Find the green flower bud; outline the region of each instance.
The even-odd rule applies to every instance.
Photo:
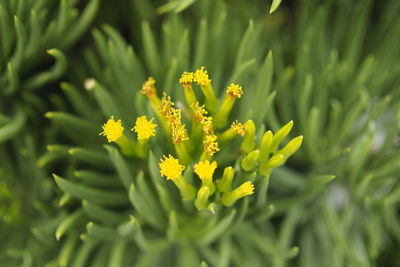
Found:
[[[260,165],[259,172],[260,174],[265,175],[263,176],[269,175],[273,168],[275,168],[281,166],[285,161],[285,157],[281,154],[276,154],[268,160],[264,162]]]
[[[273,138],[273,141],[271,147],[271,152],[273,152],[278,149],[278,148],[280,144],[283,140],[290,132],[293,126],[293,121],[289,121],[289,122],[282,127],[282,128],[277,131]]]
[[[197,197],[195,201],[195,205],[198,210],[202,211],[207,209],[209,204],[208,199],[210,195],[210,190],[208,186],[202,186],[199,190],[197,194]]]
[[[256,128],[254,123],[252,120],[248,120],[245,124],[245,127],[246,133],[242,142],[241,147],[242,150],[247,153],[254,149],[255,145],[254,137],[255,135]]]
[[[303,136],[300,136],[293,138],[285,147],[278,151],[278,153],[282,154],[286,160],[298,150],[302,144]]]
[[[256,167],[256,164],[259,158],[259,150],[253,150],[244,157],[241,162],[241,167],[246,171],[250,171]]]
[[[249,181],[244,183],[237,188],[231,191],[224,193],[221,199],[222,204],[225,206],[229,207],[234,205],[237,200],[246,196],[251,195],[254,193],[254,185]]]
[[[273,133],[269,130],[265,132],[262,138],[261,144],[260,147],[260,155],[259,153],[260,159],[264,159],[268,157],[268,156],[271,152],[271,150],[273,139]]]
[[[234,170],[230,165],[228,168],[227,166],[224,170],[223,176],[218,185],[218,190],[221,192],[226,192],[230,190],[231,188],[232,181],[234,176]]]

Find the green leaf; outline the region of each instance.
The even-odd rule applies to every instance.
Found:
[[[86,226],[87,231],[90,236],[100,240],[111,241],[118,240],[116,239],[120,238],[116,229],[109,227],[101,226],[96,224],[92,222],[89,222]]]
[[[116,148],[112,147],[113,146],[106,145],[105,148],[106,149],[113,164],[123,185],[124,185],[127,190],[129,190],[130,185],[133,183],[133,179],[130,173],[130,171],[124,159]]]
[[[236,213],[236,209],[232,209],[229,213],[214,226],[213,226],[211,230],[204,235],[204,236],[200,238],[199,243],[202,245],[206,245],[211,243],[220,237],[224,232],[226,232],[232,223]]]
[[[86,200],[83,200],[82,205],[84,210],[92,219],[105,224],[114,225],[119,223],[123,220],[124,216],[123,215],[94,204]]]
[[[162,216],[158,209],[154,210],[151,204],[146,202],[145,196],[144,198],[141,192],[132,184],[130,188],[129,194],[129,198],[132,205],[135,209],[138,214],[142,218],[148,223],[152,225],[154,227],[158,229],[164,229],[166,220]],[[142,172],[138,173],[138,177],[143,176]]]
[[[93,203],[98,205],[112,207],[124,205],[128,203],[128,199],[126,195],[122,192],[113,191],[107,190],[109,191],[100,190],[91,188],[76,184],[58,176],[53,173],[53,178],[54,178],[58,186],[65,192],[76,198],[83,200],[87,200]]]
[[[55,234],[57,240],[61,240],[60,239],[68,230],[72,229],[78,224],[82,223],[84,218],[84,213],[82,209],[79,209],[67,217],[62,220],[62,221],[57,228]]]
[[[71,148],[68,152],[73,159],[92,165],[92,166],[101,168],[105,169],[109,169],[111,166],[111,164],[108,157],[104,154],[99,151],[95,151],[88,149],[78,147],[80,148]]]
[[[71,148],[63,145],[48,145],[47,148],[48,152],[47,152],[40,157],[37,162],[37,166],[41,167],[45,166],[57,160],[59,160],[68,157],[68,150]]]
[[[78,179],[81,180],[84,185],[92,187],[96,187],[108,189],[112,188],[113,189],[122,189],[122,186],[115,175],[112,175],[104,173],[88,170],[78,170],[73,172],[74,176]]]
[[[60,86],[64,93],[67,97],[69,101],[69,102],[75,109],[79,114],[83,115],[87,118],[91,119],[94,117],[98,118],[92,112],[92,107],[86,99],[84,94],[80,93],[78,89],[71,84],[70,84],[66,82],[61,82]]]
[[[67,69],[67,61],[66,57],[63,52],[57,49],[51,49],[46,51],[47,53],[55,58],[55,64],[47,71],[38,74],[28,79],[24,84],[23,89],[28,90],[36,90],[42,87],[46,84],[57,80],[63,76]]]
[[[108,267],[120,267],[125,266],[124,263],[127,259],[128,258],[127,253],[131,252],[130,251],[130,249],[128,252],[128,244],[126,240],[116,240],[112,246],[109,260],[108,265]]]
[[[97,12],[99,5],[100,0],[90,0],[89,4],[85,7],[84,11],[80,14],[79,19],[74,22],[73,24],[69,26],[69,29],[61,43],[62,48],[67,48],[69,47],[74,43],[85,33],[92,22]]]
[[[144,51],[144,53],[146,65],[152,74],[156,79],[159,77],[160,69],[160,60],[159,62],[160,57],[156,43],[156,41],[152,31],[148,22],[144,21],[142,24],[142,36]]]
[[[24,57],[24,52],[26,45],[26,30],[24,26],[20,20],[17,16],[14,16],[14,24],[16,32],[17,41],[16,44],[16,48],[12,58],[10,62],[11,62],[13,66],[16,70],[17,72],[20,68]]]
[[[276,11],[279,6],[280,5],[282,0],[273,0],[271,7],[269,12],[270,12],[271,15],[274,11]]]
[[[91,240],[90,240],[86,242],[82,242],[78,249],[76,250],[78,251],[74,258],[73,265],[72,263],[71,267],[83,267],[87,266],[87,263],[91,255],[92,250],[94,249],[97,244],[98,243]]]
[[[24,112],[21,108],[17,106],[16,111],[14,117],[10,118],[9,122],[4,125],[0,127],[0,143],[4,142],[14,137],[21,130],[24,125],[26,120],[26,116]]]
[[[60,252],[58,258],[58,264],[61,266],[68,266],[70,261],[72,260],[72,256],[75,251],[78,241],[78,234],[76,233],[72,234],[69,234],[66,241],[63,244],[60,250]]]
[[[101,129],[100,126],[95,124],[89,120],[77,116],[62,112],[47,112],[44,116],[54,122],[57,126],[64,130],[64,132],[71,138],[82,144],[89,144],[94,142],[98,143],[102,140],[98,136]]]

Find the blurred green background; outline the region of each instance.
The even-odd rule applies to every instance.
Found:
[[[126,0],[0,0],[0,266],[351,266],[399,266],[400,228],[400,152],[399,147],[400,97],[400,1],[356,0],[285,0],[270,14],[271,1],[219,0],[178,0],[174,1]],[[275,131],[292,119],[295,123],[291,137],[304,134],[304,145],[295,156],[272,174],[268,192],[268,203],[260,216],[249,213],[212,242],[202,245],[181,236],[177,239],[169,239],[170,225],[156,230],[144,219],[141,231],[130,225],[129,214],[136,212],[133,206],[92,205],[89,199],[76,197],[52,178],[54,172],[76,185],[91,189],[114,187],[125,197],[129,195],[118,180],[120,164],[111,148],[104,149],[105,139],[97,136],[105,119],[114,114],[126,121],[133,121],[136,116],[151,113],[145,99],[138,92],[149,75],[157,79],[157,87],[177,99],[184,99],[178,80],[183,71],[193,70],[206,65],[219,96],[230,82],[237,81],[245,87],[245,93],[233,114],[241,120],[252,118],[258,127]],[[135,177],[141,165],[126,159],[129,173]],[[150,185],[154,199],[160,193]],[[154,154],[162,152],[162,139],[157,139],[160,148]],[[95,87],[88,85],[89,79],[95,79]],[[57,241],[54,233],[63,236]],[[95,229],[87,223],[96,222]]]

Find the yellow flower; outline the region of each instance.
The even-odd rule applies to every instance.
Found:
[[[236,120],[236,121],[232,123],[231,127],[234,132],[239,135],[244,136],[246,134],[246,130],[244,124],[241,123]]]
[[[214,172],[217,167],[217,165],[216,161],[212,161],[214,162],[210,163],[209,160],[205,160],[207,161],[200,162],[194,165],[194,170],[197,175],[203,180],[212,179]]]
[[[171,126],[171,130],[172,140],[174,144],[179,144],[189,139],[187,135],[187,130],[185,129],[185,125],[180,123],[172,124]]]
[[[169,116],[171,112],[171,108],[173,108],[174,104],[171,100],[170,96],[169,96],[164,92],[163,98],[162,98],[160,107],[159,108],[160,113],[162,114],[165,119]]]
[[[242,87],[240,85],[232,83],[228,88],[227,91],[227,95],[229,96],[233,99],[241,98],[241,97],[243,93]]]
[[[238,193],[240,193],[241,196],[245,196],[252,195],[254,192],[254,186],[249,180],[241,185],[236,189]]]
[[[179,84],[180,83],[185,87],[189,87],[191,86],[194,79],[194,74],[191,72],[184,72],[179,80]]]
[[[171,107],[169,113],[166,117],[167,122],[172,125],[179,124],[181,123],[181,111],[180,109],[176,109]]]
[[[118,141],[118,139],[122,137],[124,128],[121,123],[121,120],[116,121],[114,120],[114,116],[110,116],[112,117],[102,126],[103,131],[98,135],[102,135],[107,137],[108,142],[114,142]]]
[[[196,72],[194,74],[194,81],[200,86],[206,86],[210,85],[211,81],[209,78],[208,73],[205,69],[205,67],[201,67],[200,69],[196,70]]]
[[[160,170],[161,175],[165,177],[169,180],[171,180],[176,179],[182,175],[182,171],[186,168],[184,166],[179,164],[179,160],[170,155],[167,158],[164,154],[164,159],[161,159],[159,164]]]
[[[155,82],[157,82],[153,79],[155,78],[149,77],[147,81],[143,83],[142,88],[140,92],[150,98],[151,98],[157,95],[157,92],[155,86]]]
[[[202,126],[202,128],[203,132],[207,135],[213,135],[214,131],[213,130],[213,118],[210,116],[205,116],[201,122]]]
[[[206,115],[208,113],[205,109],[204,107],[205,105],[200,106],[199,103],[200,102],[196,102],[191,105],[194,115],[194,117],[195,121],[200,123],[203,119],[205,114]]]
[[[217,136],[215,135],[206,135],[205,138],[204,142],[203,140],[204,145],[204,149],[208,155],[212,156],[213,155],[218,151],[220,150],[218,146],[218,142],[216,142]]]
[[[251,195],[254,193],[254,185],[249,181],[247,181],[234,190],[227,192],[225,192],[222,196],[221,200],[222,204],[228,207],[233,206],[237,200],[246,196]]]
[[[136,121],[135,125],[131,130],[136,132],[138,137],[138,140],[148,140],[151,136],[155,136],[155,128],[157,125],[153,123],[154,118],[153,118],[149,121],[147,120],[147,116],[141,116],[136,119]]]

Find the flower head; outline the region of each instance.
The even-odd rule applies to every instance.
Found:
[[[244,136],[246,134],[246,130],[244,124],[241,123],[236,120],[236,121],[232,123],[231,127],[234,132],[239,135]]]
[[[153,79],[155,78],[149,77],[148,80],[143,83],[142,88],[140,92],[150,98],[151,98],[157,95],[157,92],[155,86],[155,82],[157,82]]]
[[[153,123],[154,118],[153,118],[149,121],[147,120],[147,116],[141,116],[136,119],[136,121],[135,126],[130,130],[134,130],[137,134],[138,138],[138,140],[148,140],[150,137],[155,136],[155,128],[157,125]]]
[[[171,125],[180,124],[181,122],[181,109],[178,109],[171,107],[169,113],[166,117],[167,123]]]
[[[205,114],[206,115],[208,112],[204,109],[205,105],[200,106],[198,101],[194,103],[192,103],[191,107],[193,111],[194,115],[194,117],[195,121],[200,123],[203,119]]]
[[[194,165],[194,170],[197,175],[203,180],[212,179],[214,172],[217,167],[217,165],[216,161],[213,161],[211,164],[207,159],[206,161],[200,162]]]
[[[218,142],[216,142],[217,136],[215,135],[206,135],[205,138],[204,142],[203,140],[204,145],[204,149],[208,155],[213,155],[218,151],[220,150],[218,146]]]
[[[202,126],[202,128],[203,132],[207,135],[213,135],[214,131],[213,130],[213,118],[210,116],[204,116],[201,122]]]
[[[252,195],[254,192],[254,185],[249,181],[246,182],[239,186],[236,190],[241,193],[242,196]]]
[[[205,67],[201,67],[200,69],[196,70],[196,72],[194,74],[194,81],[200,86],[206,86],[210,85],[211,81],[211,79],[209,79],[208,73],[205,69]]]
[[[179,80],[179,84],[180,83],[185,87],[189,87],[191,86],[193,81],[194,81],[194,74],[191,72],[184,72]]]
[[[241,97],[243,93],[242,87],[240,85],[232,83],[227,89],[227,95],[231,97],[233,99],[241,98]]]
[[[162,114],[164,118],[166,118],[170,115],[171,111],[172,107],[173,109],[174,104],[171,100],[170,96],[168,96],[164,91],[163,98],[161,100],[161,104],[159,108],[160,113]]]
[[[161,159],[159,164],[160,170],[161,175],[166,177],[168,180],[172,180],[177,178],[181,176],[182,172],[185,168],[184,166],[179,164],[179,160],[170,155],[167,158],[164,154],[164,159]]]
[[[122,137],[124,128],[121,123],[121,120],[116,121],[114,120],[114,116],[110,116],[112,117],[102,126],[103,131],[98,135],[102,135],[107,137],[108,142],[114,142],[118,141],[118,139]]]
[[[171,130],[172,140],[174,144],[179,144],[189,139],[187,135],[187,131],[184,124],[182,124],[179,122],[180,123],[172,124],[171,126]]]

